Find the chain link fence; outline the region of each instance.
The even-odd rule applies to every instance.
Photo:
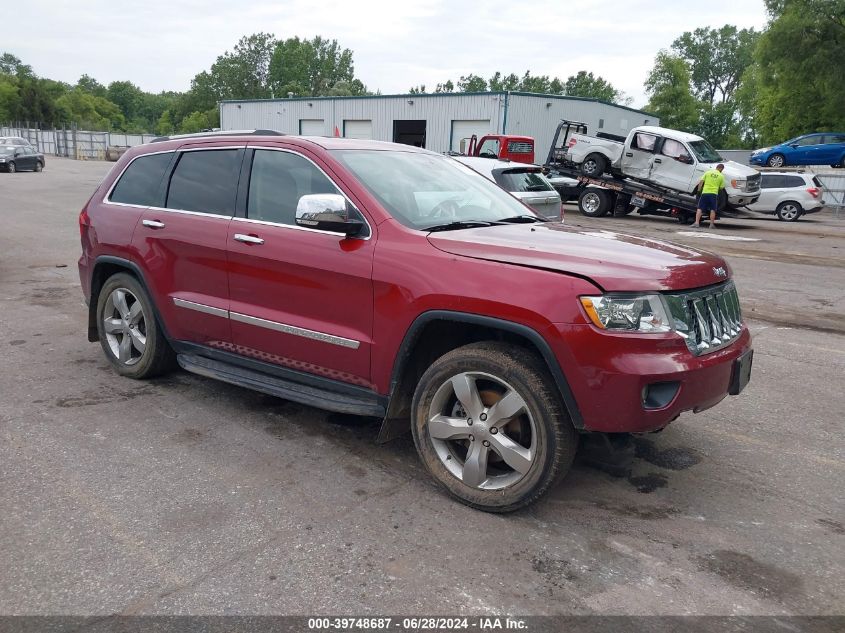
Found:
[[[111,160],[121,153],[119,150],[147,143],[157,136],[150,134],[132,134],[113,132],[87,131],[74,128],[60,128],[49,130],[43,130],[38,128],[2,125],[0,129],[0,136],[11,136],[22,137],[44,154],[82,160]]]

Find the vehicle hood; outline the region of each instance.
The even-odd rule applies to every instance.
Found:
[[[732,179],[746,179],[751,176],[759,174],[759,171],[753,167],[729,160],[719,161],[725,166],[723,174],[727,183]],[[701,163],[698,170],[702,173],[708,170],[716,167],[719,163],[716,162],[712,163]]]
[[[606,291],[666,291],[691,289],[719,283],[730,276],[730,269],[721,257],[678,244],[646,239],[605,230],[584,230],[553,223],[505,225],[432,233],[428,235],[429,242],[439,250],[456,255],[561,272],[588,279]]]

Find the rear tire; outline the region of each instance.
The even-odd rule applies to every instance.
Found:
[[[496,342],[482,342],[462,346],[440,357],[423,374],[415,392],[412,405],[412,433],[417,450],[427,470],[449,493],[463,503],[480,510],[499,513],[514,511],[536,501],[570,469],[578,444],[578,436],[565,410],[556,387],[542,359],[522,347]]]
[[[780,221],[790,222],[797,221],[800,217],[803,211],[802,207],[798,202],[792,201],[785,201],[780,203],[776,209],[776,215]]]
[[[607,161],[605,157],[600,154],[590,154],[585,159],[580,168],[582,174],[589,177],[597,177],[603,174],[607,168]]]
[[[605,190],[594,188],[586,188],[579,194],[578,205],[579,209],[582,214],[588,217],[602,217],[607,214],[612,205],[609,194]]]
[[[106,356],[120,375],[136,379],[151,378],[167,371],[175,365],[175,354],[165,338],[157,321],[155,310],[147,292],[135,277],[127,273],[117,273],[106,280],[98,296],[96,318],[100,342]]]

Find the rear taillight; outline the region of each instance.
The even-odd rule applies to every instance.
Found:
[[[813,187],[807,189],[807,191],[812,197],[817,198],[819,197],[820,192],[819,188]]]
[[[80,235],[83,239],[86,236],[88,228],[90,224],[90,220],[89,216],[87,212],[87,208],[84,208],[79,215],[79,225]]]

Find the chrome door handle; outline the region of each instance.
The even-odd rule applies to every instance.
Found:
[[[654,159],[654,162],[657,163],[662,163],[662,160],[660,159]]]
[[[633,157],[633,153],[631,152],[626,152],[625,156],[628,157]]]
[[[259,245],[264,243],[263,239],[255,236],[243,234],[239,234],[235,233],[233,237],[234,240],[249,244],[254,244]]]
[[[154,229],[159,229],[165,227],[165,223],[155,220],[148,220],[146,219],[142,221],[143,226]]]

